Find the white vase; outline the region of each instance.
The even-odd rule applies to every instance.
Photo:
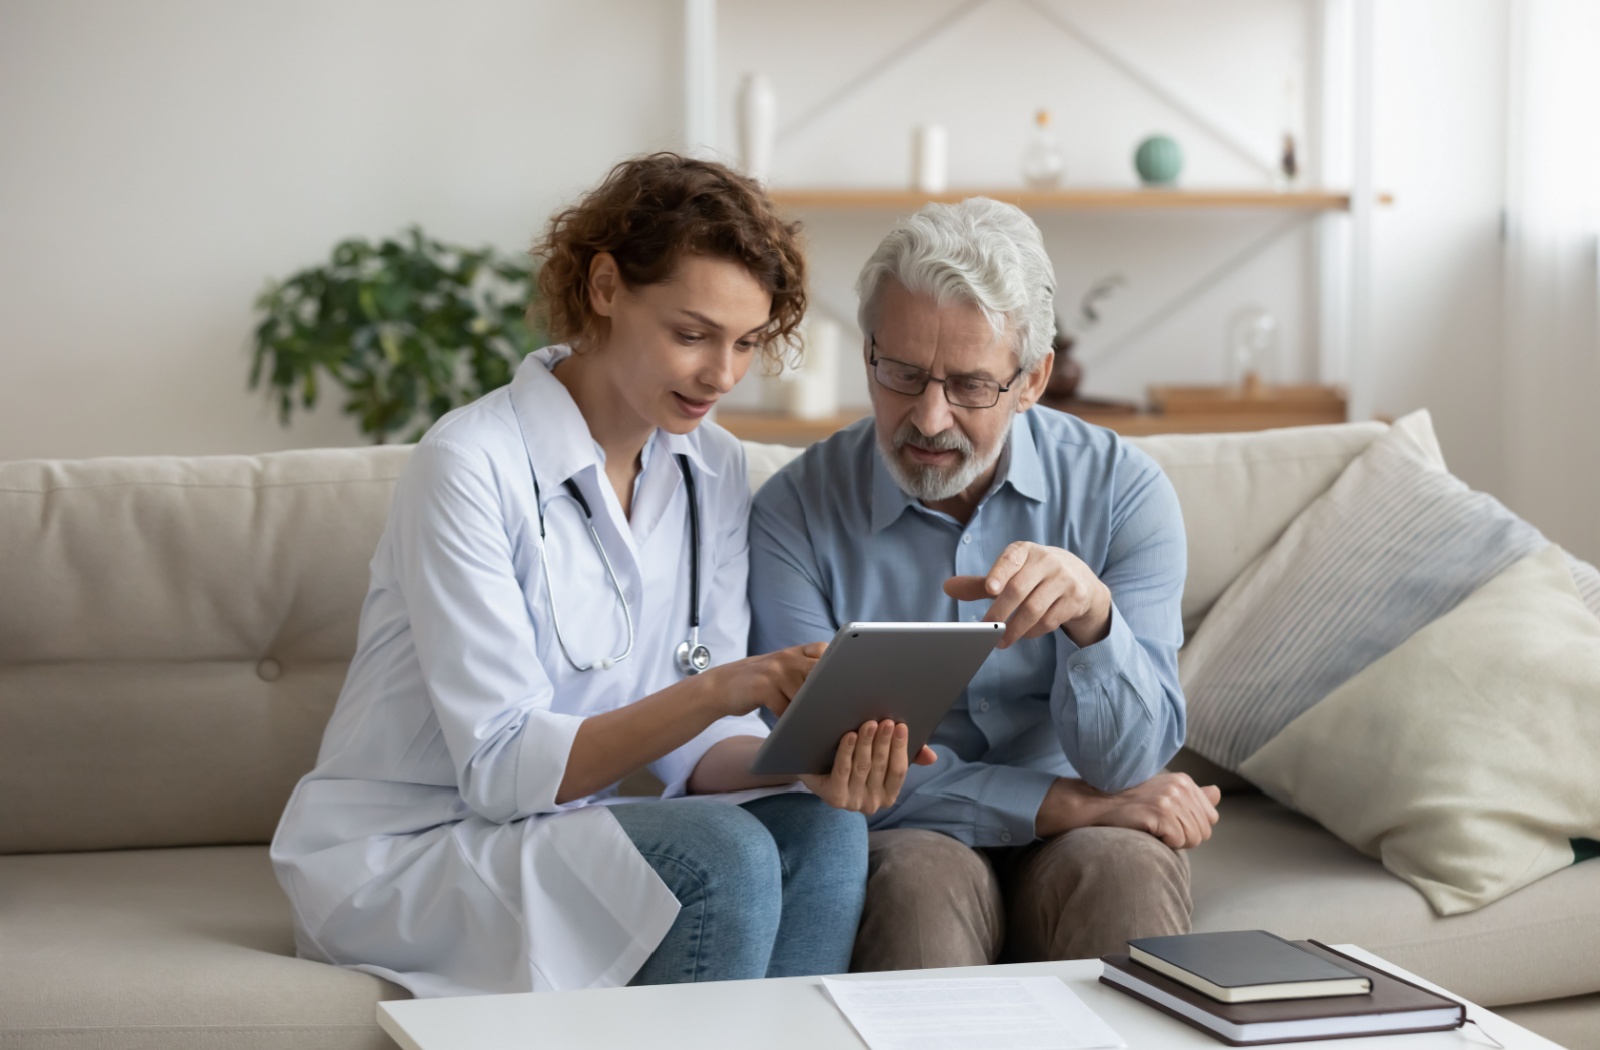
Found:
[[[738,124],[740,167],[749,176],[764,183],[770,177],[776,130],[776,100],[770,84],[764,75],[752,72],[744,77],[738,97]]]
[[[819,316],[805,320],[802,332],[802,357],[799,367],[785,371],[778,384],[785,397],[783,409],[787,415],[799,419],[823,419],[837,415],[839,408],[839,357],[840,327],[835,323]]]
[[[912,188],[923,193],[936,194],[944,192],[948,185],[947,170],[947,136],[944,127],[930,124],[913,127],[912,143]]]

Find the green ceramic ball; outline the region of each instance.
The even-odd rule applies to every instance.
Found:
[[[1165,135],[1154,135],[1144,139],[1138,146],[1134,155],[1134,166],[1142,182],[1148,185],[1170,185],[1176,180],[1182,169],[1183,158],[1181,149],[1175,140]]]

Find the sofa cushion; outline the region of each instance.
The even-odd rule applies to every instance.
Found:
[[[1311,821],[1260,795],[1226,798],[1211,841],[1190,853],[1195,930],[1202,932],[1261,927],[1287,937],[1354,943],[1486,1007],[1600,992],[1600,860],[1571,866],[1479,910],[1446,918],[1438,917],[1418,891]]]
[[[407,447],[282,453],[257,457],[146,458],[0,464],[0,731],[0,797],[9,817],[0,823],[0,853],[268,841],[294,782],[310,767],[351,656],[371,558]]]
[[[1227,434],[1179,434],[1131,438],[1130,443],[1150,454],[1168,475],[1179,498],[1188,539],[1188,572],[1182,602],[1185,636],[1192,636],[1222,593],[1244,569],[1270,548],[1305,507],[1329,488],[1354,458],[1386,431],[1385,424],[1370,422]],[[1429,455],[1442,465],[1443,459],[1429,430]]]
[[[1418,888],[1442,915],[1472,911],[1574,863],[1573,839],[1600,835],[1600,623],[1579,599],[1561,549],[1552,546],[1517,563],[1323,699],[1247,759],[1240,770],[1273,797],[1305,813]]]
[[[1232,770],[1335,689],[1517,561],[1548,544],[1540,533],[1486,494],[1474,492],[1442,469],[1428,452],[1434,438],[1425,412],[1406,417],[1353,461],[1334,485],[1297,517],[1270,551],[1237,577],[1180,656],[1180,671],[1189,707],[1189,747]]]
[[[0,950],[0,1045],[17,1050],[239,1048],[374,1050],[394,1045],[374,1022],[378,1000],[408,997],[403,989],[370,975],[295,958],[289,906],[273,876],[265,847],[253,846],[0,857],[0,901],[5,905]]]

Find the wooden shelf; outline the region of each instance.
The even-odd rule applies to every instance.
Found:
[[[1166,404],[1166,411],[1130,411],[1081,402],[1040,402],[1126,436],[1184,433],[1227,433],[1346,422],[1347,414],[1344,392],[1336,388],[1309,385],[1265,388],[1261,396],[1245,399],[1228,387],[1151,387],[1152,400],[1158,405]],[[827,437],[869,413],[864,406],[823,419],[803,420],[770,413],[718,411],[716,421],[740,439],[802,447]]]
[[[1039,191],[1016,188],[981,188],[959,189],[936,194],[904,189],[840,188],[774,188],[768,190],[769,197],[780,206],[809,209],[914,211],[929,202],[956,203],[971,196],[983,196],[1011,203],[1025,210],[1252,209],[1319,211],[1345,211],[1350,209],[1351,194],[1341,191],[1317,190],[1132,188],[1085,188]],[[1378,194],[1378,204],[1392,204],[1392,195]]]
[[[769,413],[756,412],[718,411],[714,420],[735,436],[743,440],[803,447],[825,438],[868,414],[869,410],[864,408],[845,410],[837,415],[819,419],[802,419]]]

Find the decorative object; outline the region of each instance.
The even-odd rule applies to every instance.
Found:
[[[1049,189],[1058,186],[1062,181],[1065,169],[1063,156],[1058,139],[1051,127],[1048,110],[1041,109],[1036,112],[1035,126],[1029,137],[1022,159],[1021,172],[1024,184],[1031,189]]]
[[[912,189],[929,194],[943,193],[947,187],[947,135],[944,126],[933,124],[926,124],[913,127],[912,142]]]
[[[1295,138],[1291,132],[1284,132],[1280,160],[1280,172],[1286,186],[1292,185],[1298,177],[1299,167],[1297,157]]]
[[[1230,319],[1228,329],[1230,379],[1246,397],[1261,396],[1269,384],[1276,380],[1279,334],[1279,324],[1275,316],[1259,306],[1246,306],[1236,311]]]
[[[1065,402],[1079,402],[1077,391],[1082,379],[1082,368],[1071,354],[1077,342],[1100,321],[1100,304],[1127,282],[1122,274],[1112,274],[1093,283],[1080,299],[1076,320],[1071,324],[1064,324],[1058,314],[1052,348],[1056,352],[1051,375],[1044,395],[1051,406],[1065,409]],[[1093,405],[1101,409],[1137,411],[1136,405],[1094,400]]]
[[[839,325],[817,314],[806,317],[802,330],[802,347],[798,362],[767,378],[763,388],[763,408],[795,420],[816,420],[832,418],[839,413],[839,347],[841,332]]]
[[[310,410],[318,400],[322,377],[331,377],[346,393],[343,411],[358,418],[361,431],[380,444],[408,427],[413,441],[439,416],[507,383],[522,357],[544,343],[540,334],[527,329],[523,316],[532,288],[532,267],[527,257],[503,255],[490,248],[468,249],[431,240],[414,226],[400,239],[386,239],[376,244],[354,238],[335,246],[328,264],[299,271],[282,282],[271,282],[254,303],[263,315],[255,330],[250,388],[266,383],[286,426],[296,405]]]
[[[1282,138],[1279,161],[1279,172],[1283,188],[1291,188],[1298,178],[1300,165],[1297,155],[1296,138],[1293,129],[1297,126],[1300,115],[1296,76],[1291,74],[1285,80],[1285,105],[1284,132]]]
[[[1183,158],[1181,149],[1176,141],[1169,136],[1158,134],[1147,137],[1139,143],[1134,155],[1134,166],[1141,181],[1147,186],[1168,186],[1174,184],[1182,170]]]
[[[770,178],[776,131],[776,101],[770,82],[762,73],[745,74],[738,96],[738,140],[741,171],[764,184]]]

